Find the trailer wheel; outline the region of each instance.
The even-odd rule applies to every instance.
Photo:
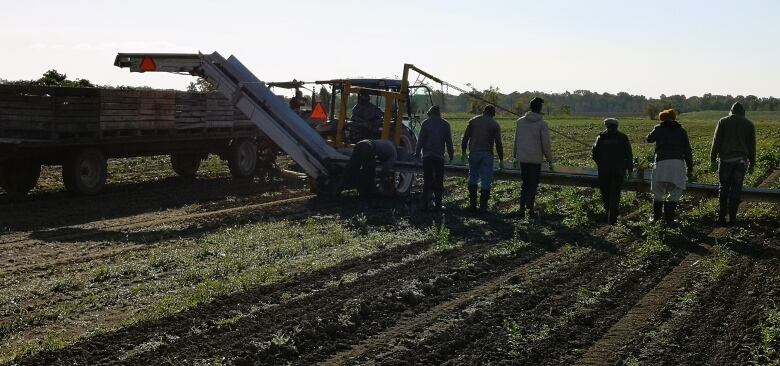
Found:
[[[20,161],[9,161],[3,164],[0,168],[0,186],[10,195],[18,195],[22,196],[27,194],[37,184],[41,171],[41,163],[22,160]]]
[[[173,169],[179,176],[187,178],[195,178],[202,161],[202,155],[198,154],[171,154],[171,164]]]
[[[82,150],[68,158],[62,166],[62,173],[64,185],[69,192],[76,195],[94,195],[100,192],[105,184],[107,176],[107,161],[105,155],[97,149],[90,148]]]
[[[236,139],[231,145],[229,149],[228,162],[229,169],[234,178],[249,178],[253,176],[257,165],[258,157],[258,151],[257,144],[254,139]]]

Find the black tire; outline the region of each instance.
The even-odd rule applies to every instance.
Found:
[[[234,178],[242,179],[254,177],[254,175],[258,160],[258,149],[256,141],[253,139],[238,139],[233,141],[229,149],[228,156],[228,166],[231,173]]]
[[[190,179],[195,178],[202,161],[202,155],[198,154],[171,154],[171,162],[172,168],[179,176]]]
[[[9,161],[0,166],[0,186],[8,195],[21,196],[26,195],[37,184],[41,171],[41,164],[37,162],[22,160],[17,161]]]
[[[107,176],[107,161],[105,155],[99,150],[93,148],[89,148],[80,151],[70,156],[65,162],[62,167],[63,182],[68,192],[75,195],[94,195],[100,192],[105,184]]]
[[[398,161],[410,161],[413,157],[417,142],[417,138],[411,130],[403,125],[400,145],[405,154],[406,159],[402,159],[400,155]],[[408,172],[404,172],[402,173],[396,173],[394,178],[395,182],[395,193],[399,195],[408,195],[411,191],[416,178],[414,173]]]

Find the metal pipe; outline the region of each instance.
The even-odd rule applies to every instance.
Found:
[[[592,168],[570,168],[562,167],[553,171],[542,170],[540,179],[541,183],[552,185],[597,188],[598,184],[597,170]],[[780,203],[780,190],[754,187],[744,187],[742,195],[742,201]],[[623,191],[650,192],[650,179],[651,171],[636,171],[624,182]],[[711,197],[717,197],[719,188],[715,185],[692,182],[687,184],[686,193],[706,198]],[[521,169],[509,168],[494,171],[494,180],[521,181]],[[410,162],[397,162],[394,169],[399,172],[409,172],[418,173],[422,171],[422,164]],[[447,176],[459,176],[464,177],[468,176],[468,167],[461,165],[445,165],[445,172]]]

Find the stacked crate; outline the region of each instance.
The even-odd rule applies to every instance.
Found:
[[[75,135],[86,135],[99,132],[100,127],[100,90],[87,88],[66,88],[31,86],[0,85],[0,137],[53,138],[68,134]]]
[[[107,89],[101,91],[100,106],[100,131],[123,130],[169,130],[174,128],[175,122],[175,91],[143,90],[115,90]]]
[[[176,108],[175,127],[180,130],[197,128],[216,129],[240,127],[252,126],[252,122],[247,117],[220,94],[216,92],[202,93],[176,92]]]
[[[190,92],[175,92],[175,129],[180,130],[203,129],[206,125],[204,117],[206,113],[206,94]]]

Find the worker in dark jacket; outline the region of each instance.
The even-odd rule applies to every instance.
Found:
[[[599,187],[603,206],[607,216],[607,222],[612,225],[616,223],[619,212],[620,195],[625,176],[633,170],[633,156],[630,142],[627,136],[618,130],[619,121],[613,118],[606,118],[604,122],[606,130],[599,134],[592,150],[593,158],[598,167]]]
[[[756,145],[755,128],[752,122],[745,117],[745,108],[738,102],[732,106],[730,115],[719,120],[714,134],[711,151],[711,164],[712,170],[718,170],[720,183],[719,198],[720,204],[717,222],[718,225],[735,224],[745,175],[747,171],[752,172],[756,162]],[[727,212],[729,217],[728,224],[726,220]]]
[[[691,147],[687,132],[676,119],[676,112],[672,109],[662,111],[658,116],[661,121],[647,137],[647,143],[655,143],[655,168],[652,175],[651,188],[654,195],[653,216],[651,221],[656,222],[663,216],[667,224],[675,224],[675,213],[678,203],[687,184],[687,177],[693,173],[693,163]]]
[[[371,102],[370,94],[362,91],[358,96],[358,103],[353,107],[352,112],[351,120],[355,127],[359,128],[359,133],[369,138],[377,137],[381,132],[383,121],[384,112],[378,107]]]
[[[493,150],[495,146],[500,165],[503,161],[503,148],[499,123],[494,119],[496,112],[494,105],[486,105],[482,114],[469,120],[462,141],[462,150],[464,157],[468,149],[469,175],[468,183],[469,195],[469,210],[476,211],[476,207],[478,184],[481,180],[481,192],[479,210],[483,212],[487,210],[492,182],[494,162]]]
[[[346,168],[345,177],[353,182],[352,186],[356,185],[362,197],[369,197],[373,196],[376,185],[376,170],[377,160],[381,165],[381,177],[385,178],[389,177],[395,164],[398,152],[396,147],[390,140],[382,139],[377,140],[362,140],[355,145]]]
[[[439,106],[432,106],[427,113],[428,117],[422,124],[421,130],[419,136],[415,154],[418,157],[422,156],[424,173],[423,198],[423,210],[429,210],[431,203],[431,196],[434,196],[434,207],[437,211],[442,209],[444,172],[444,166],[445,162],[444,155],[446,147],[450,162],[454,156],[454,150],[450,125],[448,121],[442,118]]]

